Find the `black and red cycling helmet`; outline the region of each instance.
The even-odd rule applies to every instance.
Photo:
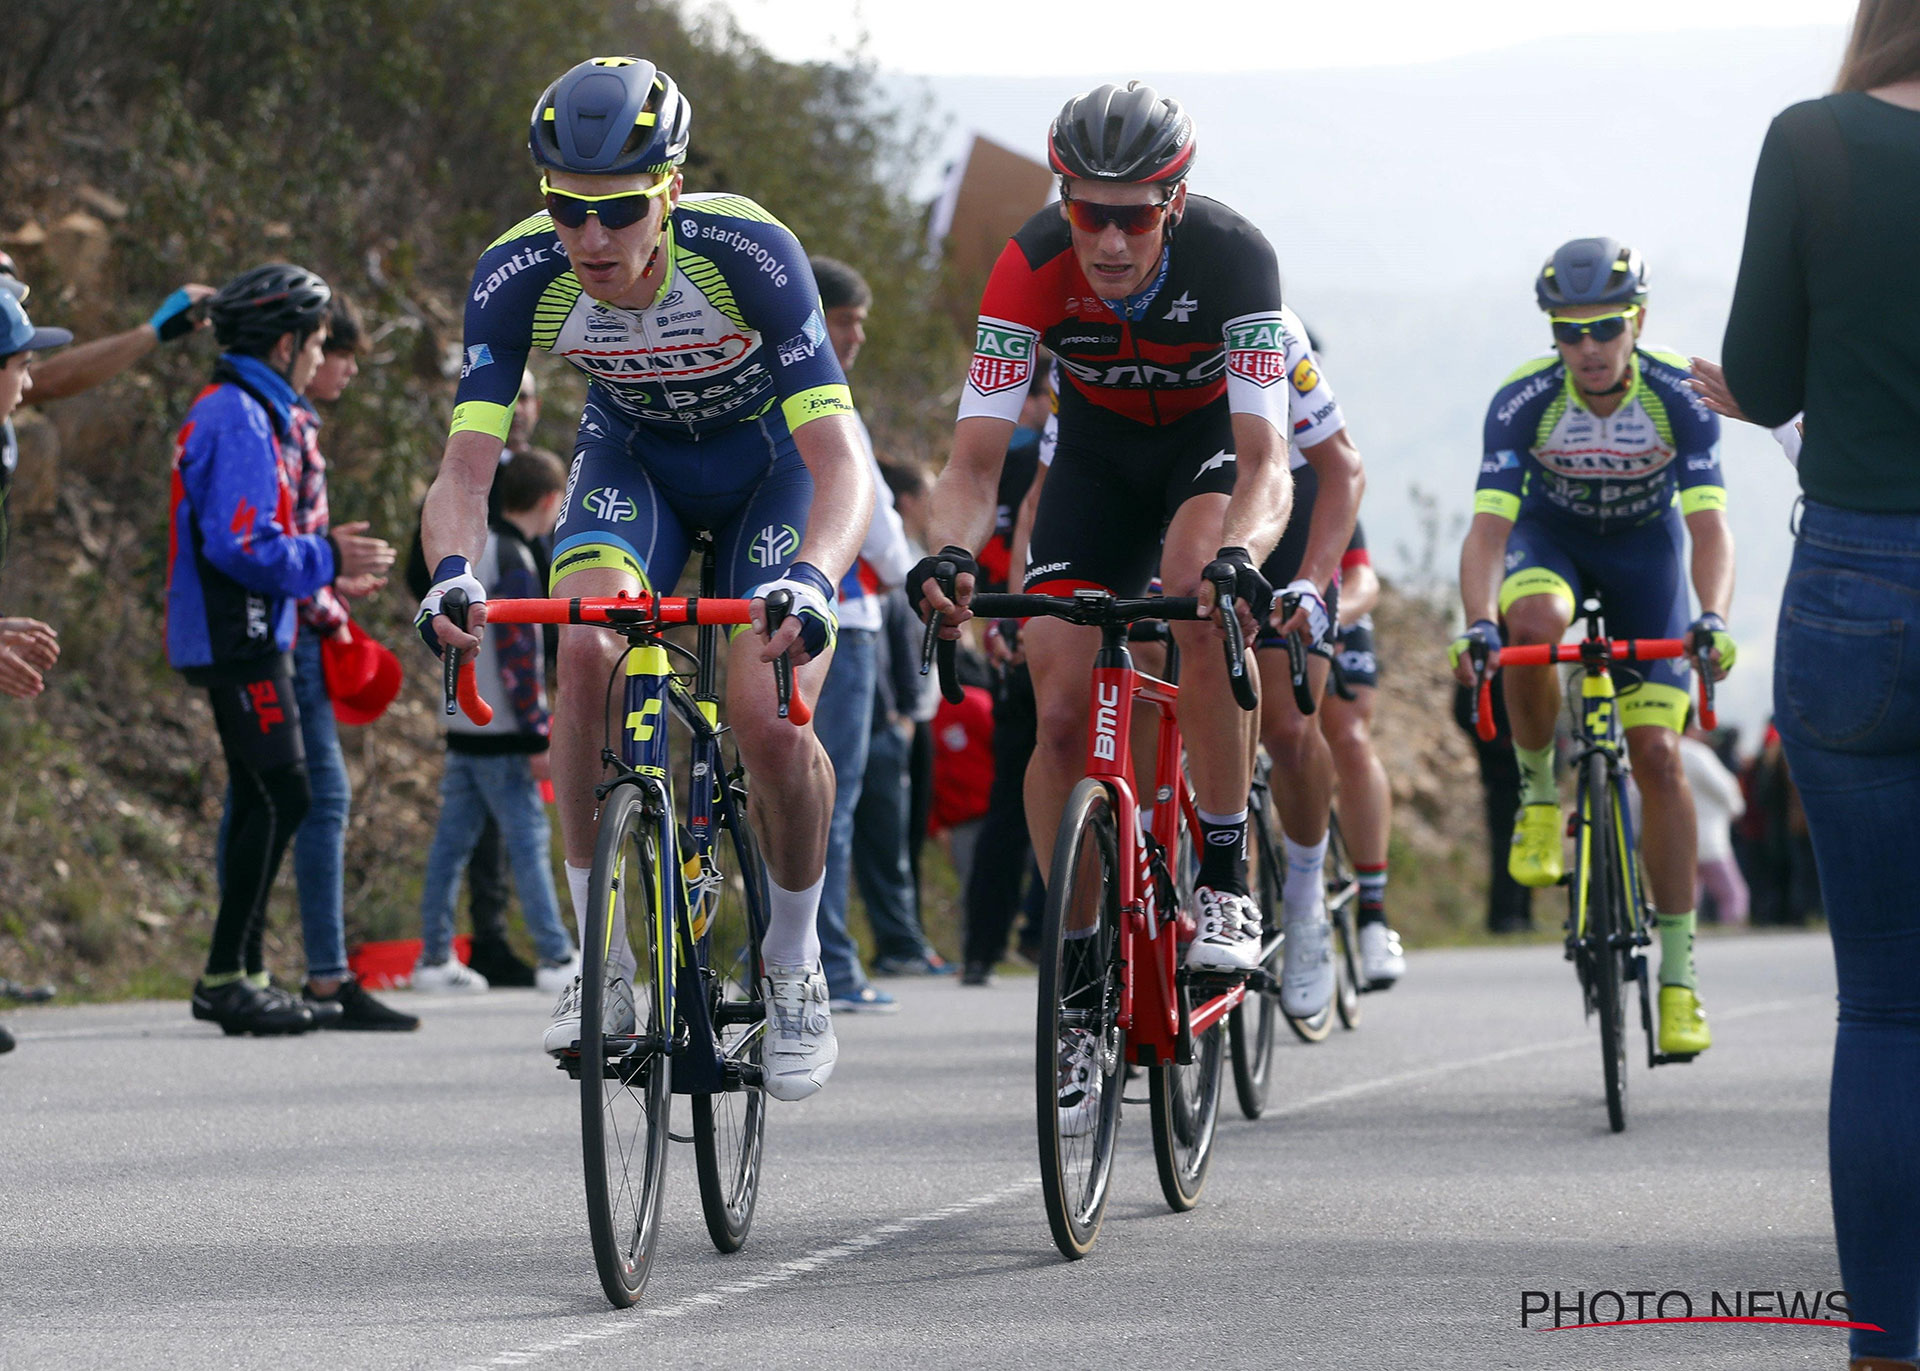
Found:
[[[1049,165],[1058,175],[1106,182],[1179,184],[1191,170],[1195,148],[1194,124],[1181,105],[1136,80],[1123,87],[1107,84],[1069,100],[1051,125],[1048,141]]]
[[[324,324],[331,310],[332,292],[326,281],[307,269],[287,263],[270,263],[252,269],[227,282],[207,303],[217,342],[224,349],[245,353],[266,352],[285,334],[292,333],[301,340]]]

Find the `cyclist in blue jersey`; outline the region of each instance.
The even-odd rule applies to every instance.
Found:
[[[770,661],[787,653],[808,701],[816,696],[835,642],[834,594],[867,529],[873,497],[846,383],[830,343],[806,253],[788,230],[752,200],[723,194],[683,195],[679,168],[688,148],[691,108],[671,78],[644,60],[612,56],[578,64],[547,89],[533,109],[530,142],[546,208],[508,230],[480,257],[467,304],[462,375],[445,456],[423,511],[423,545],[435,577],[418,619],[430,647],[475,648],[485,599],[469,567],[486,541],[486,501],[526,358],[536,346],[563,358],[591,378],[553,550],[551,593],[564,598],[674,589],[697,529],[715,534],[721,595],[754,599],[754,630],[733,640],[727,674],[729,723],[754,784],[752,814],[769,870],[767,1092],[779,1099],[805,1098],[827,1081],[836,1053],[815,927],[834,779],[814,732],[776,717]],[[562,628],[551,756],[576,917],[583,913],[597,827],[594,797],[606,720],[599,705],[622,644],[601,629]],[[578,1039],[578,983],[559,1003],[544,1046],[560,1054]],[[761,603],[776,588],[792,592],[795,614],[768,638]],[[466,632],[439,613],[443,594],[458,586],[475,606]],[[608,995],[610,1016],[631,996]],[[632,963],[622,946],[609,967]]]
[[[1461,595],[1469,628],[1449,648],[1459,679],[1472,680],[1464,652],[1473,641],[1498,650],[1501,618],[1514,645],[1561,641],[1581,600],[1597,594],[1616,638],[1673,638],[1703,628],[1713,635],[1716,674],[1733,666],[1736,648],[1724,622],[1733,592],[1734,556],[1718,453],[1719,422],[1685,384],[1690,372],[1684,356],[1639,345],[1647,298],[1647,270],[1638,254],[1609,238],[1567,242],[1548,260],[1536,282],[1537,302],[1549,316],[1556,349],[1509,376],[1489,408],[1473,521],[1461,555]],[[1678,743],[1686,714],[1688,668],[1681,660],[1640,667],[1646,679],[1620,697],[1620,715],[1644,812],[1641,847],[1660,936],[1660,1050],[1696,1054],[1711,1045],[1693,970],[1695,822]],[[1562,700],[1554,667],[1512,668],[1505,689],[1523,793],[1508,865],[1516,881],[1532,887],[1556,884],[1563,873],[1561,813],[1553,771],[1554,726]],[[1691,536],[1691,582],[1702,612],[1691,621],[1682,547]]]

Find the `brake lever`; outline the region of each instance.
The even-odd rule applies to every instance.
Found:
[[[1233,576],[1229,574],[1208,579],[1216,592],[1214,612],[1220,615],[1226,638],[1225,647],[1229,680],[1236,703],[1245,711],[1250,712],[1258,708],[1258,697],[1247,672],[1245,639],[1239,623]]]
[[[1317,704],[1313,697],[1307,673],[1307,650],[1303,636],[1296,631],[1286,634],[1286,648],[1289,660],[1290,682],[1296,706],[1304,717],[1316,713]],[[1296,593],[1285,593],[1280,597],[1281,623],[1289,620],[1298,609],[1301,597]]]

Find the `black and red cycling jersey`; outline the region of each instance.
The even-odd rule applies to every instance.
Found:
[[[1224,399],[1231,412],[1260,414],[1284,435],[1288,430],[1286,344],[1277,261],[1270,245],[1254,224],[1216,200],[1189,194],[1183,216],[1174,228],[1156,280],[1130,300],[1107,302],[1090,287],[1073,251],[1070,229],[1057,202],[1039,211],[1014,235],[996,263],[982,300],[976,347],[958,417],[988,416],[1017,421],[1040,343],[1054,351],[1064,378],[1060,416],[1063,429],[1110,415],[1160,428]]]

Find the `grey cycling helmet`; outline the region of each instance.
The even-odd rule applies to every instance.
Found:
[[[1647,298],[1648,272],[1640,253],[1609,238],[1575,239],[1559,247],[1545,265],[1536,281],[1536,296],[1540,309],[1547,311],[1564,307],[1609,304],[1643,304]]]
[[[541,166],[580,174],[615,175],[669,171],[685,159],[689,141],[692,110],[672,79],[649,62],[634,57],[599,57],[574,66],[543,93],[532,112],[529,145],[535,162]]]
[[[1121,87],[1107,84],[1069,100],[1051,125],[1048,141],[1049,165],[1058,175],[1109,182],[1178,184],[1191,170],[1195,148],[1194,123],[1178,102],[1164,98],[1138,80]]]
[[[302,340],[323,325],[331,311],[332,291],[325,280],[305,268],[285,263],[269,263],[250,270],[227,282],[208,302],[208,313],[220,348],[246,354],[265,354],[285,334],[292,333]]]

